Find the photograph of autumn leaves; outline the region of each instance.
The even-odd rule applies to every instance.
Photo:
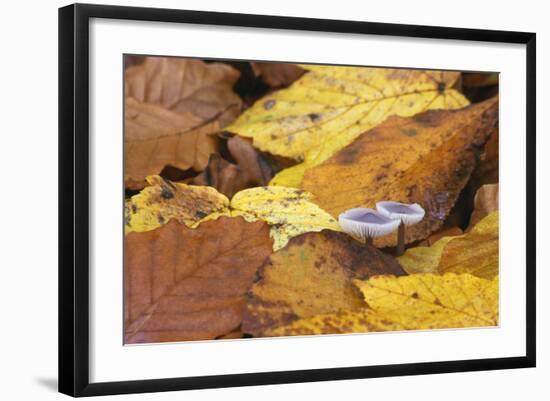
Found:
[[[124,344],[130,344],[286,336],[491,327],[499,325],[499,228],[498,73],[489,73],[240,61],[125,55],[124,60]]]

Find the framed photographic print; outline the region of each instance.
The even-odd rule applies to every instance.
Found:
[[[59,390],[65,394],[82,396],[531,367],[535,365],[535,35],[531,33],[238,14],[77,4],[59,9],[59,211]]]

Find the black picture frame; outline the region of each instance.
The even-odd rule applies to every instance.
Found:
[[[536,34],[532,33],[333,20],[164,9],[96,5],[74,4],[59,9],[59,391],[72,396],[84,396],[165,391],[351,379],[534,367],[536,362],[535,259],[536,239],[535,169],[536,105]],[[89,193],[89,102],[88,64],[89,58],[89,22],[92,18],[189,23],[211,25],[362,34],[523,44],[526,48],[527,87],[526,96],[527,193],[526,246],[526,352],[524,356],[514,357],[389,365],[220,375],[93,383],[89,382]]]

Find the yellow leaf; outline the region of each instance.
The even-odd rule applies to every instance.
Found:
[[[194,227],[208,216],[219,216],[228,214],[229,200],[222,194],[218,193],[214,188],[202,186],[193,186],[167,181],[158,176],[149,176],[146,180],[150,185],[126,202],[125,213],[125,232],[141,232],[153,230],[166,223],[172,218],[189,227]]]
[[[313,196],[309,193],[295,188],[275,187],[257,187],[238,192],[231,200],[231,216],[244,215],[249,218],[253,217],[266,221],[271,227],[271,236],[274,241],[274,251],[283,248],[291,238],[307,232],[316,232],[326,229],[341,231],[337,221],[330,215],[313,203]]]
[[[380,318],[376,313],[369,309],[361,309],[359,310],[347,310],[330,313],[321,314],[308,318],[299,319],[289,324],[269,329],[265,331],[265,336],[282,336],[305,335],[330,334],[360,333],[380,331],[397,331],[404,330],[404,327],[397,322],[390,321]]]
[[[214,188],[206,186],[194,186],[169,182],[158,176],[151,176],[147,178],[150,185],[129,200],[126,206],[126,232],[153,230],[173,218],[193,228],[205,221],[214,220],[222,216],[241,216],[250,222],[258,220],[266,221],[270,226],[270,235],[273,240],[273,247],[275,251],[284,247],[290,238],[308,232],[316,232],[326,229],[340,231],[340,227],[335,219],[315,204],[310,193],[295,188],[275,187],[258,187],[240,191],[232,198],[231,202]]]
[[[498,299],[498,276],[491,280],[483,279],[467,274],[448,273],[442,276],[430,274],[418,274],[400,277],[388,276],[377,276],[365,281],[353,280],[360,289],[368,306],[358,310],[346,310],[318,315],[298,320],[282,326],[268,329],[264,335],[269,336],[302,335],[407,330],[418,330],[494,326],[498,325],[499,314]]]
[[[490,214],[483,219],[469,232],[463,235],[452,237],[445,237],[439,240],[429,247],[418,247],[409,249],[398,260],[401,265],[409,274],[418,273],[436,273],[443,274],[448,272],[461,273],[468,273],[483,278],[491,279],[498,275],[499,263],[499,213],[497,211]]]
[[[325,230],[318,233],[307,233],[291,239],[286,247],[271,255],[258,272],[257,282],[252,286],[242,326],[242,331],[259,337],[270,328],[286,324],[296,319],[342,310],[356,310],[365,306],[361,296],[351,281],[354,278],[365,278],[379,274],[405,274],[394,259],[371,246],[361,244],[343,233]]]
[[[319,164],[350,143],[362,133],[374,127],[391,115],[410,116],[429,109],[452,109],[464,107],[469,104],[466,98],[452,88],[460,73],[357,67],[341,67],[306,65],[302,68],[310,70],[288,88],[268,95],[258,101],[226,129],[242,136],[253,138],[254,145],[260,149],[274,154],[293,158],[304,163],[283,171],[272,180],[271,184],[298,187],[305,169]]]
[[[382,124],[363,134],[351,144],[320,165],[307,170],[301,187],[314,194],[316,203],[330,214],[336,216],[348,209],[360,207],[374,208],[377,202],[387,200],[408,203],[418,203],[425,209],[426,215],[422,221],[406,229],[405,238],[406,243],[422,240],[441,227],[476,166],[477,148],[485,143],[494,126],[498,123],[498,98],[494,98],[460,110],[447,111],[443,110],[429,111],[411,118],[391,117]],[[375,239],[376,246],[396,246],[397,234]]]
[[[490,326],[498,325],[498,275],[492,281],[467,274],[460,274],[448,273],[442,276],[427,273],[400,277],[382,276],[377,276],[366,281],[354,280],[361,291],[367,304],[381,318],[394,322],[398,322],[404,327],[409,330]]]

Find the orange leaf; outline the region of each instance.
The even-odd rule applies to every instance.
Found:
[[[406,229],[406,243],[424,239],[441,227],[476,165],[478,149],[484,144],[498,120],[498,99],[494,98],[457,111],[430,111],[411,118],[393,117],[375,128],[363,134],[354,142],[320,165],[306,171],[302,188],[314,194],[318,205],[334,216],[348,209],[359,207],[375,207],[376,202],[387,200],[408,203],[419,203],[426,211],[426,217],[419,223]],[[396,244],[396,234],[375,239],[376,246],[392,246]]]

